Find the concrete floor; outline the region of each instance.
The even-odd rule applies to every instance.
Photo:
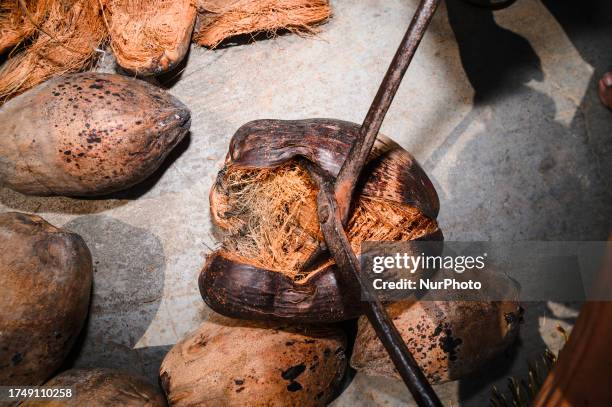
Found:
[[[612,114],[598,103],[595,84],[603,72],[612,68],[612,13],[603,11],[606,0],[575,2],[520,0],[512,7],[494,14],[451,0],[438,11],[381,130],[414,154],[433,180],[441,198],[440,224],[448,240],[604,240],[609,230],[612,205]],[[192,109],[193,121],[190,139],[180,145],[162,170],[144,184],[108,199],[90,200],[27,197],[6,189],[0,190],[0,209],[38,213],[57,226],[63,226],[83,235],[93,254],[96,266],[93,301],[87,333],[73,362],[78,366],[109,366],[142,372],[154,381],[160,361],[169,348],[210,314],[199,295],[196,279],[206,254],[215,246],[208,209],[208,192],[226,152],[231,135],[242,124],[257,118],[295,119],[328,116],[360,123],[416,6],[416,0],[364,0],[358,1],[332,1],[334,16],[315,38],[291,35],[212,51],[193,47],[183,72],[165,79],[166,87]],[[578,313],[576,304],[527,304],[527,318],[517,348],[471,378],[437,388],[446,405],[484,405],[494,384],[505,389],[507,375],[526,375],[526,362],[540,354],[546,345],[556,351],[563,342],[556,325],[570,327]],[[347,389],[335,402],[335,406],[398,405],[412,400],[400,382],[357,375]]]

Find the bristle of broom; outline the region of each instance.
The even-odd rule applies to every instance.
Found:
[[[507,398],[505,394],[499,391],[496,386],[492,386],[491,397],[489,403],[491,407],[527,407],[531,405],[549,373],[552,369],[557,359],[555,355],[547,348],[546,348],[542,355],[533,361],[528,362],[528,371],[527,380],[513,377],[508,378],[508,392],[510,396]]]
[[[106,34],[99,7],[98,2],[87,0],[74,0],[70,2],[59,0],[39,0],[38,6],[45,10],[44,17],[40,22],[33,22],[35,27],[30,44],[12,54],[0,69],[0,102],[25,91],[48,79],[53,76],[82,70],[91,66],[97,55],[96,51],[105,40]],[[19,7],[18,3],[13,7]]]
[[[215,48],[226,39],[239,35],[265,32],[272,36],[278,31],[282,29],[297,33],[316,33],[316,25],[326,21],[331,15],[331,8],[328,0],[197,0],[198,20],[193,40],[200,45],[211,48]]]

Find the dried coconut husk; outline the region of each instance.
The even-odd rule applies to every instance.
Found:
[[[97,53],[96,49],[103,43],[106,37],[106,32],[99,8],[98,2],[87,0],[64,1],[60,0],[40,0],[37,4],[44,12],[44,18],[40,21],[36,21],[34,32],[30,39],[31,43],[10,56],[6,63],[0,69],[0,101],[8,99],[29,89],[53,76],[87,69],[94,63]],[[16,1],[15,7],[20,7]]]
[[[125,69],[141,75],[149,75],[163,73],[175,67],[185,56],[188,50],[196,17],[196,10],[193,0],[105,0],[104,14],[110,35],[110,44],[119,65]]]
[[[226,234],[221,247],[208,257],[199,279],[200,291],[207,304],[224,315],[248,319],[287,319],[304,322],[330,322],[353,318],[361,313],[360,292],[346,292],[336,279],[334,262],[325,256],[317,266],[303,267],[324,240],[319,226],[316,201],[318,190],[297,157],[305,157],[332,176],[336,176],[360,128],[352,123],[330,119],[314,119],[298,121],[260,120],[248,123],[239,129],[232,139],[225,166],[219,174],[210,194],[210,204],[213,221]],[[362,241],[440,240],[443,236],[435,220],[438,210],[438,199],[432,184],[413,157],[396,143],[379,135],[360,180],[347,226],[347,234],[355,252],[359,254]]]
[[[32,0],[24,2],[30,17],[28,19],[22,7],[19,6],[18,0],[0,0],[0,54],[14,47],[26,39],[33,35],[36,29],[32,21],[42,21],[45,15],[45,7],[46,2],[42,1]]]
[[[328,0],[197,0],[198,16],[195,33],[193,38],[196,43],[211,48],[215,48],[225,39],[243,34],[251,34],[263,32],[273,35],[279,30],[287,30],[298,33],[312,33],[316,31],[315,26],[327,20],[331,14],[331,8]]]

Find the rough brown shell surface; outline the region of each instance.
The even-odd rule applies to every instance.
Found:
[[[0,384],[5,385],[40,385],[59,367],[77,338],[87,316],[92,279],[92,262],[90,252],[80,236],[54,227],[39,217],[20,213],[2,213],[0,217],[0,302]]]
[[[215,321],[206,321],[194,333],[175,345],[163,361],[160,371],[160,379],[171,406],[268,406],[273,405],[296,406],[325,406],[334,394],[347,366],[345,353],[346,339],[341,331],[331,327],[287,327],[280,324],[247,322],[218,317]]]
[[[124,189],[143,180],[157,169],[171,150],[187,134],[190,124],[190,112],[181,102],[164,91],[143,81],[112,74],[81,73],[53,79],[13,99],[0,108],[0,183],[25,194],[40,195],[99,195]]]
[[[72,407],[107,407],[111,406],[132,407],[163,407],[167,405],[162,392],[158,387],[151,384],[143,377],[129,373],[110,369],[72,369],[60,374],[44,384],[49,387],[65,388],[70,387],[74,393],[74,397],[67,399],[58,400],[25,402],[22,406]]]
[[[396,303],[388,307],[388,312],[415,359],[430,382],[435,384],[457,379],[476,370],[493,357],[508,347],[516,337],[522,310],[516,301],[493,302],[479,301],[425,301],[413,302],[405,301]],[[351,366],[358,370],[371,375],[400,378],[372,327],[365,318],[360,317],[357,338],[351,360]]]

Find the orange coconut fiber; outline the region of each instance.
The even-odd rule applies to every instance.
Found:
[[[12,35],[19,39],[12,41],[13,45],[28,40],[26,44],[13,50],[9,57],[0,69],[0,102],[31,88],[55,75],[78,71],[89,67],[95,60],[97,49],[105,40],[106,32],[101,15],[98,2],[94,0],[42,0],[27,2],[15,0],[3,2],[3,18],[7,17],[14,22],[24,22],[25,30]],[[28,5],[27,14],[22,7],[23,3]],[[8,25],[2,25],[3,34]],[[15,26],[19,32],[19,25]],[[8,32],[15,32],[8,28]]]
[[[278,30],[284,29],[299,33],[314,33],[316,25],[323,22],[331,16],[331,8],[328,0],[197,0],[198,14],[197,28],[193,38],[196,43],[211,48],[217,47],[223,40],[237,35],[264,32],[274,35]]]
[[[23,10],[19,5],[18,0],[0,0],[0,54],[14,47],[19,44],[25,39],[33,35],[35,31],[35,27],[31,20],[27,18]],[[30,16],[34,21],[40,21],[44,18],[45,12],[44,2],[34,0],[30,0],[23,3],[27,9]]]
[[[125,69],[140,75],[158,74],[170,70],[183,59],[188,50],[196,17],[196,7],[192,0],[104,0],[104,15],[110,36],[110,44],[119,65]]]

